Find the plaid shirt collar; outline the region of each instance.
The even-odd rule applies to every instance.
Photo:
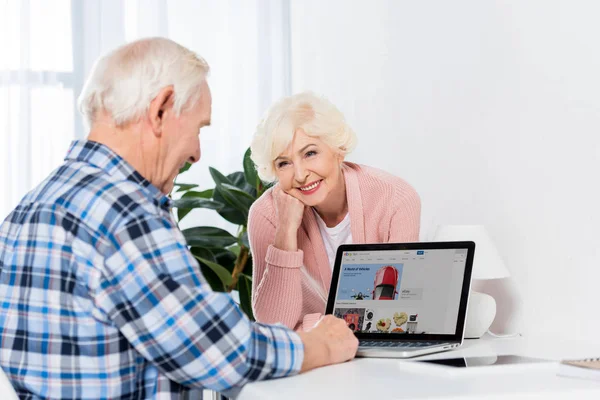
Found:
[[[153,201],[155,205],[169,211],[172,205],[171,199],[165,195],[149,181],[142,176],[137,170],[110,148],[100,143],[86,140],[75,140],[71,144],[64,161],[71,161],[87,163],[101,169],[110,175],[119,179],[128,180],[140,185]]]

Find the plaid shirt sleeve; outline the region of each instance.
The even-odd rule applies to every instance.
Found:
[[[251,322],[239,309],[228,294],[213,292],[200,274],[198,265],[186,246],[183,236],[171,220],[154,215],[141,217],[132,220],[114,234],[108,235],[113,251],[106,258],[99,284],[95,291],[95,303],[104,311],[141,355],[153,363],[171,380],[190,387],[201,387],[223,391],[257,380],[287,376],[299,372],[303,359],[304,350],[302,342],[296,333],[282,326],[266,325]]]

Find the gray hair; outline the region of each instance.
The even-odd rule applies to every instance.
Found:
[[[193,106],[199,99],[201,85],[205,80],[209,70],[207,62],[193,52],[171,40],[164,38],[147,38],[124,45],[108,53],[96,62],[84,86],[78,101],[78,107],[89,125],[92,125],[98,111],[109,112],[118,127],[138,119],[147,112],[151,102],[162,89],[170,85],[174,86],[174,110],[178,115],[186,107]]]
[[[259,177],[264,181],[270,182],[276,179],[274,161],[292,142],[295,132],[300,128],[309,136],[318,138],[343,155],[350,153],[356,145],[357,139],[355,133],[346,122],[342,113],[328,100],[311,92],[305,92],[284,98],[272,105],[259,125],[251,143],[252,159],[256,166]]]

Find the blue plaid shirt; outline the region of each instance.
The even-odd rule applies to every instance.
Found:
[[[178,398],[191,388],[207,388],[223,391],[257,380],[291,375],[299,372],[303,359],[303,345],[297,334],[281,326],[270,326],[250,322],[227,294],[213,292],[203,277],[171,215],[169,199],[109,148],[94,142],[76,141],[72,145],[64,163],[25,198],[0,226],[0,364],[22,398]]]

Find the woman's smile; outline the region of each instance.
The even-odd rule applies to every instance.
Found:
[[[314,193],[319,189],[321,185],[322,179],[321,180],[315,181],[307,185],[298,188],[304,196],[305,195],[310,195]]]

